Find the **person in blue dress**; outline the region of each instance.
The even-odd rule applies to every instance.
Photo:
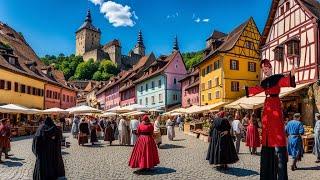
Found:
[[[301,116],[300,113],[296,113],[295,115],[294,113],[293,119],[288,122],[285,129],[288,136],[288,153],[293,159],[293,163],[291,167],[292,172],[293,171],[297,169],[297,161],[300,161],[303,155],[303,148],[301,135],[305,134],[304,133],[304,128],[302,123],[300,120]]]

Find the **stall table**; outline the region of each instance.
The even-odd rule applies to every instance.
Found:
[[[304,152],[308,153],[312,152],[314,143],[314,137],[312,136],[302,136],[302,137]]]
[[[161,135],[167,135],[167,130],[166,126],[160,126],[160,129]]]

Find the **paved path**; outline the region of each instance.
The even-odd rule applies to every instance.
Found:
[[[66,170],[67,179],[85,180],[92,179],[177,179],[217,179],[221,180],[226,179],[259,179],[259,164],[260,160],[259,156],[252,156],[248,154],[246,148],[242,148],[240,154],[240,161],[232,166],[230,170],[224,173],[217,171],[204,160],[205,158],[208,144],[201,141],[193,137],[177,132],[176,141],[170,142],[163,136],[164,143],[159,151],[161,164],[151,172],[139,173],[134,173],[135,170],[129,168],[127,164],[132,148],[133,147],[113,146],[109,146],[103,141],[101,145],[93,147],[88,146],[84,147],[78,146],[76,141],[70,137],[68,139],[71,143],[70,147],[63,150],[63,154]],[[23,138],[12,143],[12,152],[16,156],[10,160],[6,160],[5,164],[0,165],[0,180],[28,179],[32,179],[32,174],[35,158],[31,151],[31,138]],[[320,178],[320,165],[314,164],[314,156],[310,154],[306,154],[303,160],[299,165],[301,170],[293,171],[289,170],[289,179],[306,180],[311,179],[315,180]]]

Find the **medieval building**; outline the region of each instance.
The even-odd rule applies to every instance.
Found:
[[[119,40],[115,39],[103,45],[100,44],[101,37],[101,33],[100,29],[96,27],[92,24],[92,20],[90,10],[88,10],[87,15],[84,22],[76,32],[76,55],[83,56],[84,61],[89,61],[87,60],[92,59],[95,61],[100,61],[104,59],[109,59],[113,62],[117,64],[120,69],[128,69],[132,67],[139,59],[145,55],[145,47],[143,43],[142,31],[139,31],[137,44],[135,46],[127,55],[122,55],[121,49],[121,45]]]

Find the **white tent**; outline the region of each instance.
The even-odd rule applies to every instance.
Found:
[[[107,111],[107,112],[122,113],[130,112],[133,110],[124,109],[126,108],[122,108],[119,106],[117,106],[112,108],[108,110]]]
[[[83,106],[79,106],[67,109],[67,112],[68,110],[70,114],[76,114],[91,113],[101,113],[102,111],[95,108],[89,107],[91,106],[81,105]]]
[[[165,110],[157,109],[149,109],[148,112],[163,112]]]
[[[192,106],[187,108],[186,107],[185,112],[188,114],[198,113],[202,112],[202,110],[201,106],[195,105]]]
[[[1,113],[5,113],[22,114],[34,114],[38,113],[38,110],[35,110],[29,109],[23,106],[14,104],[8,104],[6,105],[0,106],[0,111]]]
[[[130,112],[122,114],[120,115],[127,116],[131,116],[138,115],[142,115],[146,114],[146,112],[136,111],[132,111],[134,112]]]
[[[145,106],[138,104],[133,104],[131,105],[122,107],[121,109],[131,111],[140,111],[146,110],[150,109]]]
[[[116,116],[117,114],[118,113],[110,112],[106,112],[102,114],[101,117],[107,117]]]
[[[59,114],[68,113],[68,111],[63,109],[57,108],[51,108],[49,109],[44,110],[43,109],[42,114],[49,114],[54,113]]]
[[[266,97],[265,92],[263,92],[251,97],[243,97],[225,106],[225,108],[244,109],[255,109],[263,107],[264,102]],[[304,84],[300,84],[298,85],[294,88],[291,87],[281,88],[281,93],[280,91],[279,97],[281,98],[300,90],[313,83],[306,83]]]

